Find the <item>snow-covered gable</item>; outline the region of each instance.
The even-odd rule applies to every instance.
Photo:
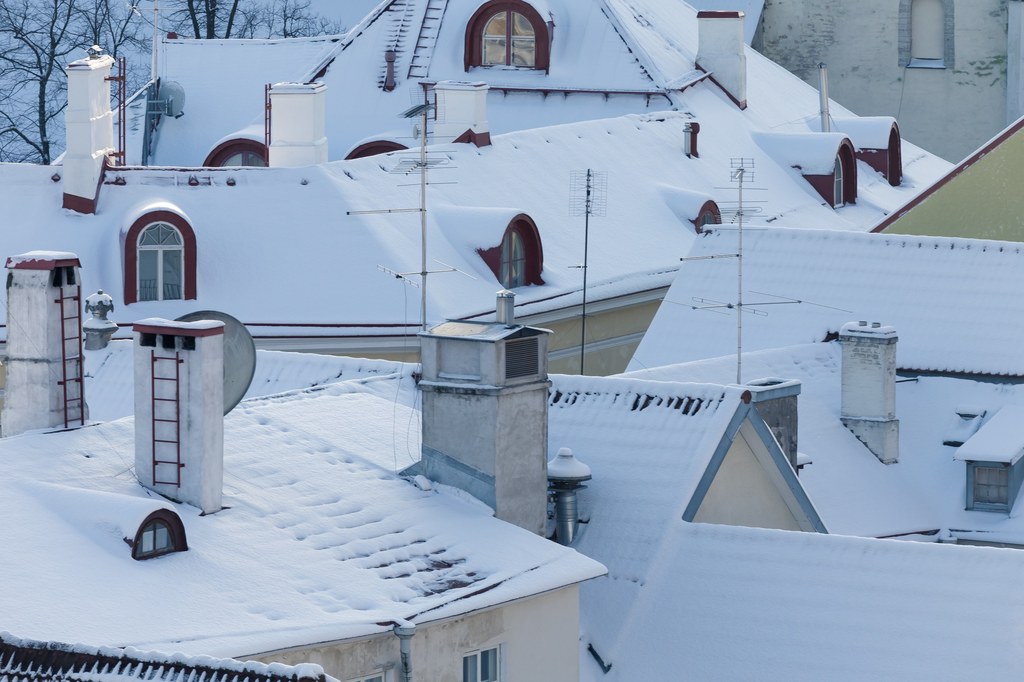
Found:
[[[1012,404],[1003,407],[994,415],[973,435],[956,450],[955,459],[963,461],[977,461],[998,462],[1010,465],[1016,464],[1024,454],[1024,405]]]
[[[585,580],[604,571],[598,564],[558,545],[493,519],[488,509],[447,494],[422,490],[391,473],[419,455],[410,408],[412,380],[390,377],[245,402],[225,419],[225,508],[207,517],[188,505],[173,505],[184,523],[190,550],[143,562],[134,561],[117,528],[98,524],[95,532],[83,533],[83,520],[68,517],[76,495],[39,495],[40,486],[63,486],[125,498],[125,510],[152,499],[131,475],[132,419],[125,419],[60,433],[33,433],[0,441],[1,504],[18,523],[3,524],[0,569],[8,588],[0,599],[6,627],[30,638],[185,651],[191,654],[234,656],[387,632],[392,622],[427,622],[463,614]]]
[[[899,368],[927,371],[1024,376],[1024,361],[1016,350],[1020,330],[1015,320],[1024,319],[1021,298],[1010,294],[1024,286],[1024,253],[1019,244],[980,240],[766,228],[744,231],[744,304],[767,314],[744,317],[743,346],[748,351],[821,341],[851,320],[877,321],[894,326],[899,336],[897,359]],[[685,263],[631,363],[630,370],[718,356],[723,348],[736,344],[735,317],[702,310],[700,301],[734,301],[736,296],[736,268],[718,260],[698,260]],[[720,230],[695,242],[691,257],[736,251],[736,230]]]

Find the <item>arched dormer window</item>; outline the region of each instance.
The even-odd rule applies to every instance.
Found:
[[[704,228],[709,225],[721,224],[721,212],[717,204],[713,200],[708,200],[703,204],[697,217],[693,221],[698,234],[704,231]]]
[[[132,549],[132,557],[137,560],[149,559],[169,553],[187,550],[187,543],[183,525],[179,517],[169,510],[162,509],[154,512],[147,517],[140,526],[133,541],[130,542]]]
[[[376,140],[359,145],[354,149],[344,158],[347,160],[363,158],[396,151],[406,150],[407,147],[399,143],[387,140]]]
[[[203,167],[230,167],[234,166],[255,167],[265,167],[267,163],[267,148],[263,143],[249,139],[240,138],[226,141],[217,146],[207,157],[203,163]]]
[[[180,216],[169,211],[154,211],[143,216],[134,222],[125,235],[124,250],[124,303],[129,304],[141,301],[196,299],[196,240],[190,225]]]
[[[475,66],[505,66],[549,70],[550,36],[547,24],[534,8],[521,0],[491,0],[482,5],[474,14],[467,25],[464,62],[466,71]]]
[[[852,204],[856,202],[857,192],[857,182],[855,153],[851,142],[846,138],[839,147],[834,164],[833,179],[832,206],[837,208],[847,204]]]
[[[504,288],[508,289],[535,284],[544,284],[541,275],[543,267],[543,254],[538,230],[532,219],[524,214],[518,214],[509,224],[505,231],[500,245],[487,249],[477,250],[481,257]]]

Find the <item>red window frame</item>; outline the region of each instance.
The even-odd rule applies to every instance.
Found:
[[[533,67],[518,67],[522,68],[531,68],[548,72],[550,65],[550,34],[547,25],[541,16],[532,6],[519,0],[490,0],[479,7],[468,22],[465,39],[464,66],[467,72],[473,67],[483,66],[483,32],[490,19],[503,12],[514,12],[522,15],[530,22],[535,38],[535,62]]]
[[[195,234],[188,222],[175,212],[163,210],[146,213],[135,221],[125,234],[122,246],[124,257],[124,294],[123,299],[125,305],[138,302],[138,284],[137,280],[138,256],[138,241],[141,234],[148,226],[158,222],[170,224],[178,230],[182,237],[183,259],[183,300],[193,300],[197,298],[196,272],[197,268],[197,251]]]

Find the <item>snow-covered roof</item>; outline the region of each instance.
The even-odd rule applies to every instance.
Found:
[[[1014,404],[1004,406],[955,451],[955,459],[963,461],[983,461],[1015,464],[1024,454],[1024,405]]]
[[[654,545],[644,549],[658,558],[649,567],[623,578],[636,594],[627,611],[616,601],[593,605],[600,620],[621,622],[622,639],[613,645],[595,640],[594,650],[607,668],[605,672],[583,644],[581,678],[587,682],[626,682],[644,678],[720,680],[755,679],[819,680],[908,679],[955,680],[989,676],[1016,676],[1024,671],[1018,648],[1024,597],[1017,588],[1024,565],[1024,552],[1007,549],[947,546],[717,525],[691,524],[676,518],[666,520]]]
[[[820,341],[855,319],[895,326],[898,335],[897,360],[899,368],[927,371],[1024,376],[1024,358],[1016,351],[1024,309],[1021,298],[1012,294],[1024,287],[1024,251],[1018,243],[978,240],[827,231],[762,228],[744,230],[743,304],[759,313],[743,317],[743,348],[749,351]],[[705,309],[717,304],[737,301],[737,272],[735,264],[720,260],[693,260],[685,263],[628,367],[638,369],[719,356],[723,348],[736,347],[736,319],[721,308]],[[695,241],[690,258],[736,251],[737,230],[720,229]]]
[[[188,505],[172,504],[184,524],[189,550],[141,562],[133,560],[122,530],[94,513],[82,514],[92,495],[123,498],[125,510],[156,499],[139,485],[131,472],[134,431],[131,417],[57,434],[35,432],[0,440],[0,505],[14,522],[0,528],[0,570],[8,587],[0,598],[4,627],[30,638],[235,657],[289,647],[382,633],[394,622],[423,623],[455,616],[592,578],[604,572],[599,564],[559,545],[494,519],[489,509],[458,494],[421,489],[393,473],[419,455],[414,413],[409,408],[415,389],[407,371],[404,377],[374,378],[245,401],[225,418],[225,510],[205,517]]]

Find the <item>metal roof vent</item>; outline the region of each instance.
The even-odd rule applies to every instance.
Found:
[[[514,302],[515,296],[514,292],[507,290],[502,290],[496,293],[496,322],[511,327],[516,325],[515,319]]]
[[[555,495],[556,529],[555,538],[560,544],[568,545],[573,542],[578,521],[577,491],[585,488],[583,482],[592,479],[590,467],[576,459],[569,448],[564,447],[559,449],[557,456],[548,462],[549,491]]]
[[[510,379],[533,376],[539,373],[539,344],[537,336],[506,341],[505,347],[505,379]]]

